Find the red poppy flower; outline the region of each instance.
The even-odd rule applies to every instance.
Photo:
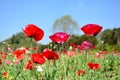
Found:
[[[81,45],[79,45],[76,47],[80,50],[83,50],[83,46],[82,48]]]
[[[8,55],[8,51],[6,51],[0,55],[1,58],[6,59],[6,58]]]
[[[100,65],[96,63],[89,62],[88,64],[89,68],[95,70],[100,68]]]
[[[0,52],[0,56],[4,53]]]
[[[70,41],[70,46],[75,47],[73,48],[77,48],[77,45],[71,42]]]
[[[78,76],[81,76],[83,73],[85,76],[86,72],[85,70],[78,70]]]
[[[70,35],[64,32],[58,32],[54,34],[49,37],[53,42],[59,43],[63,43],[67,41]]]
[[[7,72],[3,72],[3,77],[6,78],[7,76]]]
[[[16,50],[13,52],[13,56],[14,55],[16,59],[21,60],[24,58],[25,50],[18,50],[20,49]]]
[[[34,66],[32,61],[30,60],[29,59],[24,68],[27,69],[32,70]]]
[[[54,60],[55,58],[55,60],[59,59],[59,57],[57,53],[49,49],[45,49],[42,53],[43,56],[50,60]]]
[[[91,43],[88,41],[84,41],[81,43],[81,47],[80,45],[79,48],[84,50],[86,49],[89,50],[87,49],[92,49],[96,47]]]
[[[71,57],[75,56],[75,52],[74,51],[70,51],[69,53],[68,51],[68,56]]]
[[[32,55],[32,59],[34,63],[37,63],[41,65],[41,64],[45,63],[46,60],[45,59],[40,53],[35,53],[33,54]]]
[[[95,24],[88,24],[84,26],[80,29],[88,36],[95,36],[102,30],[102,26]]]
[[[33,50],[37,50],[36,46],[35,48],[34,46]]]
[[[69,52],[67,50],[62,50],[64,51],[61,53],[66,54]]]
[[[38,41],[42,39],[44,35],[44,31],[40,28],[33,24],[30,24],[26,25],[26,28],[21,30],[23,30],[23,32],[27,35],[25,36],[32,37],[33,37],[35,41]]]

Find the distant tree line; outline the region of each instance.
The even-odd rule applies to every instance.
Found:
[[[104,43],[111,45],[115,45],[120,44],[120,28],[115,28],[113,29],[108,29],[102,32],[101,39],[103,42],[104,40]]]
[[[94,44],[94,45],[98,45],[99,42],[100,44],[102,40],[104,43],[104,44],[111,45],[120,45],[120,28],[116,28],[112,29],[109,29],[105,30],[100,33],[100,37],[99,41],[97,37],[89,37],[85,35],[71,35],[69,39],[66,43],[62,44],[57,44],[53,42],[50,42],[50,43],[46,45],[37,43],[33,40],[31,42],[31,38],[25,36],[25,34],[21,32],[13,35],[12,37],[4,41],[0,42],[0,48],[5,47],[3,48],[12,47],[14,49],[21,47],[30,47],[32,44],[32,47],[37,47],[38,51],[40,52],[44,50],[45,48],[49,48],[55,50],[60,50],[57,48],[61,47],[61,49],[68,49],[70,44],[70,42],[71,42],[77,45],[80,45],[82,41],[87,40]]]

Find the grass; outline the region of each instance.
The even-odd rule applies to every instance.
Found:
[[[24,67],[28,59],[28,57],[26,53],[24,59],[19,61],[18,64],[14,64],[14,59],[15,61],[14,55],[13,57],[12,52],[8,52],[6,58],[3,58],[1,59],[2,63],[0,67],[0,80],[119,80],[120,76],[120,58],[119,56],[115,56],[113,55],[117,53],[111,52],[110,52],[107,54],[102,55],[102,57],[100,58],[95,58],[94,56],[97,51],[93,50],[95,51],[87,51],[87,58],[86,56],[86,52],[84,51],[81,53],[77,51],[76,50],[74,56],[70,57],[61,53],[59,54],[60,58],[57,60],[52,61],[48,60],[42,65],[34,64],[34,69],[30,70],[24,70]],[[89,62],[98,63],[100,66],[100,68],[95,70],[89,68],[87,64]],[[84,70],[87,72],[84,74],[80,73],[82,74],[79,76],[78,75],[78,70]],[[43,68],[41,69],[44,71],[37,71],[37,67],[39,66]],[[7,76],[5,79],[3,76],[3,72],[7,72]],[[11,62],[10,64],[6,64],[5,61],[6,60],[10,60]]]

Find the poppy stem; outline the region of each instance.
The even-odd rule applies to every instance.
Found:
[[[63,48],[63,44],[60,43],[59,46],[59,52],[62,53]]]
[[[85,50],[85,57],[87,61],[88,56],[88,52],[89,51]]]
[[[53,43],[51,43],[49,48],[52,50],[53,50]]]
[[[52,78],[53,79],[54,79],[56,74],[57,70],[56,60],[54,58],[53,67]]]
[[[30,43],[31,41],[30,46],[30,52],[32,55],[32,47],[33,47],[32,43],[33,41],[31,36],[30,39]]]
[[[102,51],[104,50],[103,47],[104,41],[101,41],[101,45]]]

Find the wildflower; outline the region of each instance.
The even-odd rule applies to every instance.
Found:
[[[72,51],[73,49],[72,45],[71,47],[70,45],[69,50]]]
[[[63,52],[62,53],[66,55],[68,52],[67,50],[63,50]]]
[[[96,63],[89,62],[88,64],[89,68],[95,70],[100,68],[100,65]]]
[[[101,41],[102,45],[104,42],[105,41]]]
[[[33,37],[35,41],[38,41],[42,39],[44,35],[44,31],[40,28],[33,24],[30,24],[26,25],[26,28],[21,30],[23,30],[23,32],[27,35],[25,36],[32,37]]]
[[[0,52],[0,56],[1,55],[4,53]]]
[[[8,72],[3,72],[3,78],[6,78],[8,74],[6,73]]]
[[[95,36],[102,30],[102,26],[95,24],[88,24],[84,26],[80,29],[88,36]]]
[[[12,62],[9,60],[5,60],[6,65],[7,64],[10,64]]]
[[[27,69],[32,70],[34,67],[33,62],[31,60],[27,60],[29,61],[27,62],[24,68]]]
[[[46,60],[45,59],[40,53],[35,53],[33,54],[32,55],[32,59],[34,63],[42,64],[45,63]]]
[[[86,72],[85,70],[78,70],[77,74],[79,75],[77,76],[81,76],[83,73],[85,76]]]
[[[68,56],[71,57],[72,57],[76,54],[75,53],[74,51],[70,51],[69,53],[68,51]]]
[[[70,43],[70,45],[69,49],[73,51],[76,51],[77,45],[75,44]]]
[[[18,64],[19,60],[13,60],[14,64]]]
[[[88,49],[86,50],[91,49],[95,48],[95,46],[91,43],[88,41],[83,41],[81,44],[80,50],[81,49],[85,49],[83,50]]]
[[[37,70],[38,72],[42,72],[43,70],[41,66],[37,66]]]
[[[59,59],[59,55],[55,52],[49,49],[44,49],[42,53],[42,57],[43,56],[50,60],[54,60],[55,58],[55,60]]]
[[[8,55],[8,51],[5,51],[1,56],[1,58],[6,59],[6,58]]]
[[[21,60],[24,58],[25,50],[18,50],[20,49],[16,50],[13,52],[13,56],[14,55],[16,59]]]
[[[58,32],[48,37],[54,42],[59,43],[63,43],[67,41],[70,35],[64,32]]]
[[[79,45],[76,47],[80,50],[83,50],[83,47],[80,45]]]
[[[33,50],[37,50],[36,46],[35,48],[34,46]]]
[[[12,76],[11,75],[9,80],[14,80],[14,77]]]
[[[75,47],[73,48],[77,48],[77,45],[71,42],[70,41],[70,46]]]
[[[12,52],[14,50],[12,48],[8,47],[8,51]]]

